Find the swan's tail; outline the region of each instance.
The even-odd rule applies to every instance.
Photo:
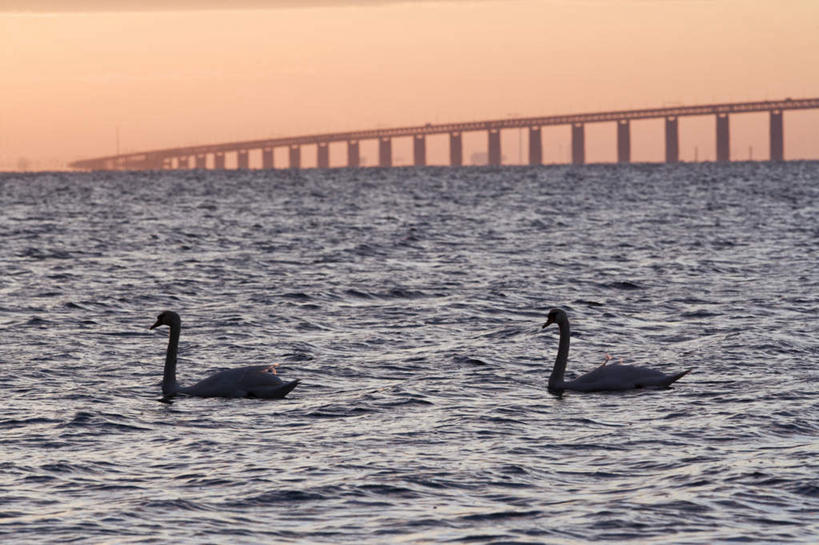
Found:
[[[668,381],[665,384],[666,387],[670,386],[670,385],[678,380],[694,369],[690,368],[680,373],[678,373],[670,376]]]
[[[250,396],[269,399],[282,399],[300,383],[299,378],[290,382],[283,383],[283,384],[271,387],[266,387],[258,388],[251,392],[250,391]]]
[[[286,383],[280,388],[279,392],[282,399],[300,383],[300,379],[297,379],[290,382]]]

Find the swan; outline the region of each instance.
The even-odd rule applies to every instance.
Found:
[[[178,314],[172,311],[165,311],[158,315],[157,321],[148,329],[152,330],[163,325],[169,326],[170,330],[162,387],[163,401],[179,394],[200,397],[221,397],[230,398],[247,397],[271,399],[283,398],[299,384],[299,380],[284,382],[276,373],[277,364],[266,366],[249,366],[217,372],[209,377],[189,387],[180,386],[176,380],[176,370],[178,347],[181,328],[181,320]]]
[[[572,381],[564,381],[564,373],[566,368],[570,341],[570,328],[567,314],[561,309],[553,309],[549,312],[546,323],[542,326],[542,330],[553,323],[557,323],[560,335],[558,352],[548,385],[548,392],[559,395],[565,390],[581,392],[614,391],[620,391],[644,388],[666,388],[692,370],[690,369],[676,374],[668,375],[656,370],[637,366],[616,364],[608,365],[609,356],[602,365]]]

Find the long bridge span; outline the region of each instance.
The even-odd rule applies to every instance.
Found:
[[[788,110],[819,109],[819,98],[787,99],[780,100],[683,106],[476,121],[317,134],[170,148],[78,160],[70,164],[71,168],[91,170],[225,169],[227,154],[235,154],[235,163],[240,170],[250,167],[249,153],[255,150],[260,150],[262,169],[274,169],[274,148],[289,148],[289,168],[300,169],[302,146],[313,145],[317,150],[316,164],[318,168],[330,168],[329,144],[337,142],[347,142],[347,168],[361,166],[359,141],[375,139],[378,143],[378,166],[389,167],[393,164],[392,139],[398,137],[413,137],[413,165],[426,166],[426,135],[448,134],[450,166],[463,166],[462,133],[467,132],[486,132],[488,140],[488,164],[501,165],[502,157],[500,131],[506,129],[528,129],[529,165],[542,164],[541,126],[571,125],[571,156],[573,164],[585,164],[585,125],[589,123],[617,123],[617,162],[628,163],[631,159],[630,121],[635,120],[665,118],[665,162],[673,163],[679,162],[679,141],[678,118],[686,116],[716,116],[716,161],[730,161],[730,114],[769,111],[770,161],[784,161],[784,126],[783,113]]]

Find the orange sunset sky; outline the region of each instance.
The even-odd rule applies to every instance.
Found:
[[[74,159],[157,148],[301,134],[404,125],[716,102],[819,97],[819,3],[815,0],[759,1],[554,0],[348,1],[343,0],[227,2],[200,0],[155,2],[120,0],[0,0],[0,169],[57,168]],[[819,158],[819,110],[785,113],[785,158]],[[767,159],[767,113],[731,116],[732,158]],[[714,158],[714,119],[705,117],[680,120],[680,155],[683,160]],[[662,120],[632,123],[632,156],[634,161],[660,161],[663,156]],[[588,162],[616,160],[614,123],[586,126]],[[544,162],[567,162],[569,151],[569,127],[544,128]],[[503,132],[505,162],[526,161],[518,131]],[[430,137],[430,163],[446,163],[446,139]],[[485,134],[465,135],[465,155],[485,149]],[[410,162],[409,144],[395,143],[396,163]],[[362,143],[362,152],[372,164],[375,153]]]

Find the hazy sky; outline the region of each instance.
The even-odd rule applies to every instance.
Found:
[[[370,5],[404,3],[420,3],[425,1],[440,2],[445,0],[0,0],[0,11],[15,12],[92,12],[119,11],[154,11],[203,10],[222,9],[226,10],[307,7],[329,7],[349,5]],[[468,0],[449,0],[453,1],[470,1]]]
[[[146,5],[145,0],[96,1],[0,0],[0,165],[13,165],[23,156],[39,164],[115,153],[118,133],[120,150],[127,151],[273,136],[400,125],[669,105],[819,96],[819,2],[814,0],[764,1],[534,0],[405,2],[368,0],[245,2],[241,5],[276,5],[277,9],[191,10],[189,6],[209,7],[220,2],[176,0],[171,11],[128,11],[128,5]],[[819,112],[786,113],[786,156],[819,158]],[[731,117],[734,156],[767,155],[767,118],[759,115]],[[713,157],[713,118],[681,120],[681,156]],[[634,159],[658,159],[662,152],[662,122],[633,124]],[[614,160],[614,124],[588,126],[589,160]],[[568,154],[568,136],[557,130],[547,140],[546,161],[559,160]],[[504,133],[504,152],[514,158],[519,136]],[[47,10],[49,5],[63,6],[61,12]],[[126,10],[99,9],[103,5]]]

